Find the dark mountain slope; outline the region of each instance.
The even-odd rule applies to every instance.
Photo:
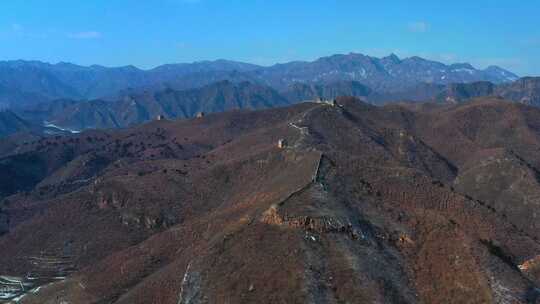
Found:
[[[0,109],[13,108],[18,107],[22,107],[49,100],[48,98],[39,94],[35,93],[24,92],[17,88],[13,87],[8,84],[0,84]]]
[[[234,71],[245,72],[258,68],[254,65],[224,60],[196,62],[191,64],[175,64],[162,66],[146,71],[130,66],[111,68],[95,65],[87,67],[68,63],[51,64],[35,61],[8,61],[0,62],[0,84],[10,89],[17,89],[20,93],[37,94],[51,99],[64,98],[77,99],[81,98],[92,99],[111,95],[123,89],[156,85],[164,83],[173,82],[177,79],[191,74],[204,73],[208,76],[213,73],[230,72]],[[34,102],[30,100],[25,103]]]
[[[495,93],[507,99],[530,105],[539,106],[540,104],[540,77],[525,77],[515,82],[508,84],[498,86]]]
[[[487,99],[469,104],[409,109],[396,105],[377,107],[349,98],[339,98],[339,106],[309,103],[264,111],[212,114],[202,118],[178,121],[157,121],[124,130],[95,131],[38,141],[20,148],[17,154],[1,159],[4,166],[13,166],[33,157],[41,159],[44,174],[38,176],[28,170],[27,183],[4,194],[2,214],[9,224],[0,242],[4,258],[0,260],[0,274],[23,275],[29,271],[48,283],[41,264],[24,257],[41,256],[49,260],[68,259],[74,269],[48,268],[56,275],[67,275],[66,279],[56,281],[23,298],[22,303],[47,303],[59,300],[80,303],[326,303],[354,303],[377,302],[400,303],[526,303],[537,300],[540,280],[538,228],[520,215],[534,216],[536,203],[523,204],[518,200],[507,201],[506,209],[500,209],[495,196],[486,196],[490,187],[515,181],[511,176],[496,183],[484,183],[474,176],[484,170],[476,168],[486,151],[497,149],[513,152],[491,153],[489,157],[508,158],[504,172],[523,179],[518,188],[532,187],[527,195],[535,193],[534,173],[540,162],[533,150],[537,148],[539,112],[530,107]],[[463,189],[462,178],[481,181],[472,187]],[[287,147],[277,148],[278,139],[287,139]],[[464,143],[463,151],[451,147]]]
[[[79,98],[82,96],[70,85],[65,83],[52,71],[43,67],[47,65],[40,62],[14,61],[0,62],[0,85],[8,90],[12,90],[18,94],[42,96],[44,98]],[[25,100],[24,104],[35,102],[34,100]],[[9,103],[13,106],[18,106],[18,104]]]
[[[58,99],[56,100],[43,102],[30,106],[21,108],[16,110],[17,114],[26,119],[33,122],[40,123],[50,120],[50,118],[60,114],[67,108],[76,105],[79,101],[71,99]]]
[[[261,68],[261,66],[251,64],[226,60],[220,59],[222,60],[210,61],[201,61],[188,64],[168,64],[160,66],[150,70],[151,74],[157,75],[164,81],[188,75],[220,71],[221,72],[249,72]]]
[[[201,112],[207,113],[220,112],[236,109],[260,109],[283,106],[290,102],[270,88],[245,82],[235,84],[228,81],[223,81],[199,88],[181,91],[169,89],[160,91],[126,95],[120,100],[113,102],[98,100],[78,102],[62,101],[57,101],[27,109],[20,113],[36,118],[40,117],[45,121],[64,128],[78,130],[93,128],[113,128],[124,127],[156,119],[160,115],[166,118],[190,118]]]
[[[30,123],[22,119],[13,112],[8,110],[0,110],[0,137],[4,137],[18,132],[30,131],[36,127],[31,125]]]
[[[495,85],[490,82],[474,82],[472,83],[467,83],[451,84],[447,86],[444,92],[437,97],[437,99],[442,100],[449,103],[455,103],[464,101],[469,100],[473,98],[493,95],[495,92]]]
[[[281,94],[293,103],[310,100],[316,100],[317,98],[330,100],[342,96],[352,96],[367,99],[374,99],[376,94],[369,88],[355,81],[343,81],[334,83],[317,85],[313,84],[309,85],[308,84],[296,83],[291,86]]]
[[[459,173],[454,182],[457,189],[488,204],[518,227],[536,238],[540,237],[535,218],[535,211],[531,213],[531,209],[535,210],[540,202],[536,199],[540,190],[538,169],[540,165],[538,154],[540,147],[540,111],[535,108],[491,98],[476,100],[466,105],[448,108],[428,117],[424,117],[418,127],[422,139],[458,167]]]
[[[422,133],[429,145],[446,155],[453,163],[462,164],[467,160],[475,149],[488,149],[504,147],[516,151],[524,158],[538,167],[540,163],[536,160],[535,152],[539,147],[540,140],[538,136],[539,124],[538,117],[540,110],[536,108],[510,102],[497,98],[477,98],[466,104],[443,107],[428,116],[422,116],[422,120],[418,122],[417,127]],[[449,137],[452,141],[446,141]]]
[[[401,90],[393,92],[382,92],[378,94],[374,94],[369,100],[375,104],[382,104],[400,102],[406,101],[407,102],[425,102],[434,100],[438,96],[445,91],[447,87],[452,86],[452,84],[448,85],[437,84],[431,83],[420,83],[420,84]]]
[[[455,103],[466,102],[478,97],[499,96],[507,100],[535,106],[539,104],[539,90],[540,84],[539,78],[533,77],[526,77],[510,83],[496,84],[490,82],[484,81],[465,83],[453,83],[446,85],[439,85],[426,83],[397,92],[380,94],[370,100],[373,102],[408,101],[421,102],[428,101],[435,101],[443,103]]]

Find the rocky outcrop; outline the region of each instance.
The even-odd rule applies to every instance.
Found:
[[[313,217],[304,215],[296,216],[280,215],[277,206],[273,205],[262,214],[261,221],[264,223],[292,229],[300,229],[321,234],[336,233],[341,233],[350,235],[354,239],[362,238],[362,232],[353,228],[353,225],[345,219],[328,216]]]
[[[200,290],[201,278],[200,274],[192,269],[192,264],[190,263],[187,267],[182,281],[178,304],[197,304],[202,302],[201,299],[203,298]]]

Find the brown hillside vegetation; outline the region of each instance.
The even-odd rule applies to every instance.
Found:
[[[39,278],[19,302],[23,303],[181,303],[534,303],[540,299],[540,226],[537,219],[540,201],[540,109],[488,97],[464,104],[437,106],[372,106],[351,98],[338,98],[337,104],[303,103],[290,107],[251,112],[237,111],[178,121],[161,120],[125,130],[85,132],[79,135],[44,138],[20,146],[0,159],[0,243],[0,275]],[[287,144],[281,148],[276,143],[283,138]]]

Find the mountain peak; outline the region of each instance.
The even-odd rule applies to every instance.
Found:
[[[407,60],[412,61],[416,61],[420,62],[429,61],[421,57],[417,56],[413,56],[408,58],[407,59]]]
[[[485,73],[498,77],[502,79],[502,82],[510,82],[515,81],[519,79],[519,76],[507,70],[495,65],[492,65],[483,70]]]
[[[382,60],[386,60],[394,63],[400,63],[401,61],[401,60],[396,54],[392,53],[391,54],[387,56],[382,58]]]

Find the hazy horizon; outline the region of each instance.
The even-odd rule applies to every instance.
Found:
[[[276,65],[285,64],[293,62],[312,62],[323,58],[337,55],[338,56],[344,56],[354,54],[359,55],[363,55],[379,59],[393,55],[397,56],[401,61],[415,57],[420,57],[423,59],[431,61],[438,62],[449,65],[450,64],[471,64],[475,69],[483,70],[491,66],[496,66],[504,68],[495,64],[489,64],[485,66],[477,66],[469,62],[445,62],[441,60],[432,59],[414,55],[412,56],[402,57],[394,53],[382,56],[377,56],[354,52],[347,53],[342,53],[330,54],[308,60],[295,60],[271,63],[269,64],[259,64],[252,62],[243,61],[225,58],[208,59],[204,59],[192,61],[178,62],[167,62],[154,66],[142,67],[135,64],[119,65],[105,65],[97,63],[91,64],[83,64],[75,62],[61,61],[52,62],[36,59],[23,59],[25,58],[5,60],[0,59],[0,62],[13,62],[17,61],[30,62],[39,62],[54,65],[65,63],[63,64],[73,64],[78,66],[87,67],[98,66],[106,68],[119,68],[131,66],[141,70],[148,71],[164,65],[187,64],[192,64],[208,62],[225,61],[235,62],[256,65],[264,68]],[[534,75],[517,75],[522,77],[531,76],[536,76]],[[511,72],[517,73],[509,69],[507,69]]]
[[[501,1],[495,5],[490,1],[482,0],[472,3],[462,0],[454,1],[449,5],[418,0],[414,3],[397,2],[391,4],[351,1],[264,1],[260,0],[247,2],[238,0],[223,2],[215,0],[161,0],[158,4],[145,1],[135,2],[123,0],[113,2],[101,0],[85,3],[75,3],[65,0],[50,2],[36,0],[1,2],[0,7],[0,60],[37,60],[47,62],[68,62],[81,65],[125,66],[131,65],[147,69],[164,64],[223,59],[245,62],[266,66],[291,61],[308,61],[334,54],[360,53],[380,58],[394,52],[401,58],[416,56],[445,63],[467,62],[480,69],[494,64],[522,76],[540,74],[540,31],[536,21],[540,8],[536,3]]]

